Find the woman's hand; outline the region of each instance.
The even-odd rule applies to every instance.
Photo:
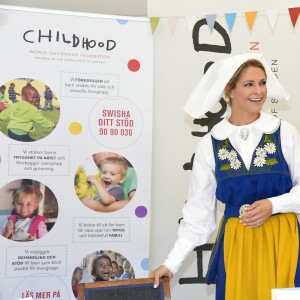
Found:
[[[167,276],[170,280],[173,276],[173,273],[167,268],[164,266],[162,265],[158,267],[158,268],[151,272],[149,277],[152,278],[154,278],[154,288],[157,288],[159,285],[159,279],[164,276]]]
[[[258,227],[264,223],[269,219],[272,214],[272,202],[267,199],[261,199],[263,200],[256,201],[252,204],[245,208],[245,212],[240,215],[240,220],[243,224],[252,228],[254,228]]]

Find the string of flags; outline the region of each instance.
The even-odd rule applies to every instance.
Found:
[[[279,13],[279,8],[274,8],[276,9],[271,9],[266,11],[266,15],[270,24],[272,30],[274,29]],[[248,12],[244,12],[245,19],[250,30],[251,31],[257,17],[258,11],[250,11]],[[300,12],[300,7],[287,8],[289,14],[292,25],[295,28]],[[225,13],[224,16],[229,30],[232,31],[236,20],[237,13]],[[175,32],[177,22],[180,17],[171,16],[165,18],[172,34]],[[205,16],[206,22],[212,32],[215,23],[216,22],[217,14],[209,14]],[[189,16],[185,17],[187,25],[191,32],[194,25],[198,18],[197,16]],[[150,17],[150,21],[152,32],[154,33],[158,25],[161,18],[159,17]]]

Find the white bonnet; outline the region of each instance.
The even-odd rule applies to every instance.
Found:
[[[200,117],[213,108],[218,103],[222,96],[226,85],[239,67],[245,62],[250,59],[255,59],[261,62],[265,69],[267,77],[267,97],[279,100],[288,100],[290,96],[273,73],[270,67],[264,58],[261,53],[251,54],[253,53],[245,53],[240,55],[232,56],[219,60],[212,64],[205,74],[202,77],[183,108],[188,114],[195,118]]]

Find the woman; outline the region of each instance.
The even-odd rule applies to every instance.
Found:
[[[204,74],[184,109],[193,116],[198,117],[213,108],[220,98],[223,91],[231,106],[231,114],[215,126],[199,143],[194,160],[192,177],[187,202],[183,210],[183,220],[180,225],[177,241],[165,262],[149,275],[155,278],[154,285],[158,287],[158,279],[162,276],[172,277],[188,254],[197,246],[207,243],[216,226],[216,199],[225,204],[224,215],[220,223],[217,240],[212,253],[206,278],[209,285],[216,279],[216,300],[271,300],[271,288],[276,288],[300,286],[300,270],[298,265],[299,253],[299,234],[297,218],[295,214],[300,212],[300,140],[296,129],[288,123],[261,111],[267,97],[288,100],[288,95],[275,77],[261,54],[243,54],[218,61]]]

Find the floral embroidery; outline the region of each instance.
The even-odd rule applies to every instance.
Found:
[[[260,168],[266,166],[264,165],[271,166],[279,163],[278,162],[274,155],[276,152],[276,146],[274,142],[270,139],[269,135],[265,134],[264,139],[260,144],[255,150],[255,156],[253,162],[253,166]],[[240,169],[242,165],[237,152],[230,147],[228,139],[227,139],[222,142],[222,147],[218,151],[218,159],[224,162],[220,165],[220,170],[227,171],[231,169],[236,170]]]
[[[266,159],[264,157],[260,156],[256,156],[254,160],[254,166],[259,167],[264,167],[262,166],[266,163]]]
[[[258,147],[256,149],[256,156],[259,157],[265,158],[267,154],[267,152],[264,148]]]
[[[231,150],[228,155],[228,158],[230,161],[238,159],[237,158],[237,152],[233,150]]]
[[[268,154],[274,154],[276,151],[276,146],[272,141],[271,143],[267,143],[264,147],[264,148]]]
[[[276,158],[271,158],[267,156],[276,153],[276,146],[274,142],[272,142],[272,141],[268,135],[265,135],[263,143],[264,143],[263,149],[262,147],[257,147],[255,151],[256,156],[253,163],[255,167],[263,167],[265,164],[271,166],[269,165],[273,165],[278,164],[278,160],[277,162]]]
[[[220,170],[224,170],[223,171],[232,169],[237,170],[241,167],[241,161],[237,159],[238,155],[237,152],[234,150],[228,151],[227,149],[229,146],[228,139],[226,139],[223,144],[222,148],[220,148],[218,152],[218,156],[220,160],[226,160],[226,163],[222,164],[220,168]]]
[[[236,170],[240,168],[241,167],[241,163],[238,159],[234,159],[230,161],[230,166],[231,168]]]
[[[219,148],[218,155],[218,156],[220,160],[224,160],[228,158],[228,155],[229,153],[227,149],[221,148],[220,150]]]

